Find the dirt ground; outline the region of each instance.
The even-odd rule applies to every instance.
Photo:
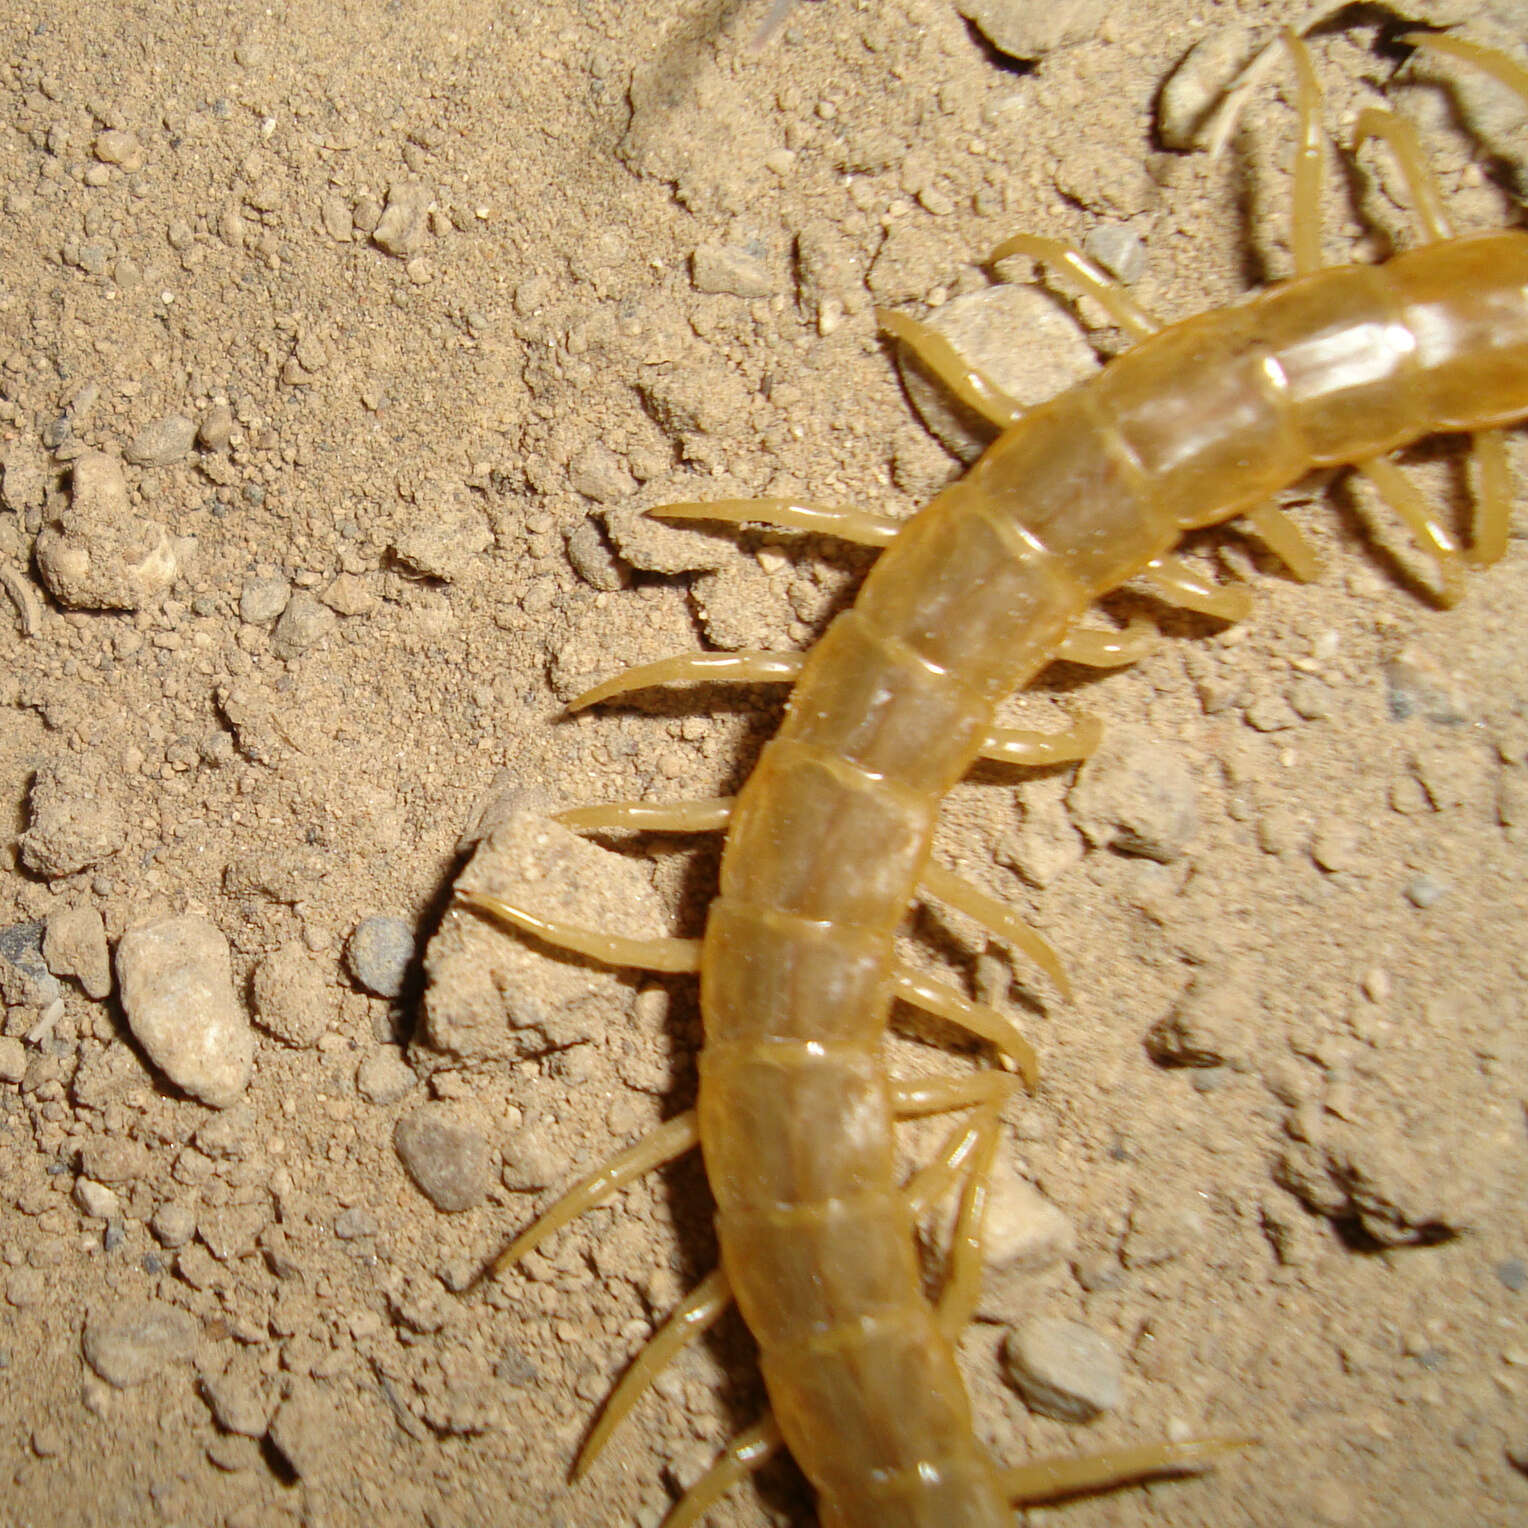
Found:
[[[1175,319],[1287,273],[1291,90],[1276,63],[1220,161],[1164,142],[1158,96],[1192,43],[1222,37],[1233,69],[1295,7],[1158,0],[1075,7],[1076,34],[1009,58],[943,0],[801,4],[768,48],[749,51],[763,0],[459,0],[455,5],[1,3],[0,34],[0,1521],[8,1525],[648,1525],[763,1404],[748,1337],[731,1317],[674,1364],[583,1483],[566,1482],[576,1447],[628,1360],[714,1260],[703,1175],[688,1162],[642,1182],[494,1284],[473,1276],[555,1191],[692,1098],[698,1020],[692,981],[599,971],[450,911],[451,886],[490,827],[500,875],[538,876],[552,910],[645,933],[700,931],[716,847],[612,833],[580,849],[538,825],[541,813],[593,800],[700,798],[734,791],[778,717],[778,691],[705,685],[646,695],[569,719],[561,707],[589,679],[675,651],[805,647],[850,596],[870,554],[812,535],[644,523],[634,511],[674,500],[789,494],[904,516],[961,469],[915,414],[872,312],[981,308],[987,251],[1018,230],[1082,240],[1129,268],[1140,303]],[[1207,1435],[1258,1440],[1209,1475],[1028,1512],[1027,1521],[1072,1525],[1508,1524],[1528,1518],[1528,955],[1527,552],[1518,538],[1454,608],[1366,485],[1318,478],[1285,497],[1324,566],[1304,585],[1234,526],[1193,540],[1194,561],[1254,590],[1252,615],[1234,627],[1123,592],[1098,624],[1150,613],[1167,639],[1133,669],[1052,668],[1008,719],[1050,729],[1087,712],[1110,729],[1098,761],[1034,772],[985,767],[948,798],[938,855],[1041,928],[1068,962],[1073,1000],[955,913],[914,915],[906,955],[1015,1017],[1041,1052],[1039,1089],[1007,1111],[1001,1256],[963,1346],[981,1433],[1003,1461]],[[1461,228],[1520,223],[1524,113],[1402,65],[1398,18],[1452,22],[1471,6],[1343,11],[1314,41],[1333,131],[1387,96],[1417,121]],[[1086,1327],[1107,1397],[1085,1427],[1037,1415],[1004,1374],[1035,1317]],[[1330,163],[1327,258],[1379,258],[1410,236],[1404,189],[1374,149]],[[1093,364],[1066,352],[1076,325],[1016,327],[988,317],[1037,399]],[[801,1477],[777,1461],[711,1514],[730,1526],[815,1521]],[[969,1066],[970,1048],[902,1013],[888,1051],[901,1074]],[[1405,464],[1429,502],[1466,513],[1458,440],[1426,443]],[[1525,33],[1517,0],[1475,19],[1484,38]],[[1088,302],[1077,315],[1099,356],[1126,342]],[[151,1006],[187,969],[194,992],[156,1032]],[[908,1167],[935,1149],[943,1123],[908,1129]],[[1520,523],[1528,450],[1510,437]]]

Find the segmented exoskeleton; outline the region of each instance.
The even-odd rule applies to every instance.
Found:
[[[628,1373],[584,1453],[587,1459],[667,1359],[734,1299],[758,1342],[773,1416],[737,1440],[673,1515],[686,1524],[783,1441],[817,1490],[822,1521],[837,1528],[993,1528],[1010,1520],[1011,1503],[1147,1473],[1194,1468],[1228,1443],[1157,1447],[1066,1465],[998,1469],[976,1438],[952,1343],[974,1304],[985,1179],[1011,1077],[1002,1070],[907,1086],[888,1079],[879,1050],[893,996],[923,1005],[992,1042],[1027,1072],[1033,1059],[1006,1017],[908,971],[893,958],[893,934],[920,888],[1020,943],[1062,979],[1051,952],[1004,908],[929,860],[940,800],[984,752],[1027,763],[1084,756],[1095,740],[1087,728],[1056,741],[1000,732],[993,708],[1057,657],[1128,661],[1131,638],[1105,643],[1072,627],[1095,598],[1142,574],[1165,597],[1231,620],[1245,611],[1245,591],[1208,587],[1172,556],[1183,533],[1243,515],[1302,577],[1315,573],[1313,556],[1268,498],[1318,466],[1355,465],[1379,487],[1438,566],[1443,599],[1458,597],[1464,561],[1493,562],[1505,551],[1509,496],[1499,428],[1528,417],[1528,231],[1454,238],[1406,125],[1384,112],[1364,112],[1358,134],[1387,140],[1413,193],[1424,242],[1383,265],[1319,268],[1319,96],[1303,45],[1287,37],[1301,85],[1294,224],[1295,278],[1230,307],[1161,328],[1072,248],[1041,239],[1011,239],[994,257],[1027,252],[1103,303],[1138,343],[1087,383],[1023,413],[919,324],[888,314],[882,323],[1003,431],[973,469],[903,526],[868,515],[772,501],[671,507],[658,513],[825,529],[885,548],[854,604],[807,654],[696,655],[634,669],[580,696],[575,709],[654,682],[717,677],[795,681],[786,718],[735,801],[584,809],[564,816],[575,827],[727,828],[720,887],[701,941],[632,941],[560,925],[482,894],[463,899],[550,941],[614,963],[700,972],[705,1033],[698,1110],[671,1121],[574,1190],[498,1259],[501,1270],[636,1175],[700,1142],[716,1206],[723,1267],[694,1293]],[[1385,454],[1438,430],[1472,433],[1482,478],[1474,544],[1466,553]],[[922,1297],[913,1241],[914,1212],[965,1171],[951,1278],[937,1307]],[[957,1108],[975,1111],[907,1190],[892,1175],[894,1118]],[[1528,100],[1528,75],[1505,58],[1448,36],[1405,39],[1482,66]]]

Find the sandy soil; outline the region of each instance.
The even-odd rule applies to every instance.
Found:
[[[762,1401],[746,1333],[731,1321],[680,1360],[581,1486],[565,1483],[576,1445],[627,1360],[713,1258],[700,1170],[685,1164],[638,1186],[491,1289],[471,1277],[557,1187],[690,1099],[697,1020],[691,983],[594,971],[447,914],[451,884],[508,790],[541,810],[598,799],[702,797],[735,789],[778,712],[769,692],[693,688],[566,720],[559,707],[589,677],[675,651],[806,645],[851,593],[868,555],[809,536],[643,528],[632,510],[676,499],[791,492],[905,515],[959,469],[912,412],[871,306],[926,312],[986,287],[981,256],[1009,232],[1121,236],[1145,255],[1138,300],[1177,318],[1287,272],[1288,92],[1276,68],[1225,160],[1164,149],[1152,126],[1159,89],[1192,43],[1237,24],[1264,38],[1288,6],[1129,0],[1033,65],[1004,58],[941,0],[803,5],[768,52],[745,51],[762,5],[566,3],[113,5],[0,7],[0,812],[0,1521],[10,1524],[651,1524]],[[1056,668],[1011,717],[1051,728],[1084,710],[1109,724],[1110,752],[1083,771],[984,771],[950,797],[939,853],[1045,930],[1070,964],[1074,1002],[953,914],[912,919],[907,953],[1016,1015],[1042,1052],[1039,1092],[1008,1113],[1009,1170],[1059,1213],[1048,1259],[999,1271],[964,1345],[982,1433],[1005,1460],[1177,1436],[1254,1435],[1260,1442],[1213,1474],[1029,1514],[1070,1524],[1509,1524],[1528,1514],[1528,1029],[1524,1025],[1528,692],[1520,633],[1528,565],[1521,540],[1449,610],[1428,599],[1429,573],[1364,489],[1342,481],[1289,496],[1325,567],[1304,586],[1234,530],[1195,542],[1196,559],[1255,588],[1252,617],[1233,629],[1122,594],[1101,620],[1154,612],[1170,639],[1128,672]],[[132,928],[196,913],[232,952],[222,1080],[172,1079],[128,1018],[105,955]],[[548,900],[647,930],[698,931],[715,856],[680,842],[608,840],[547,870]],[[1035,1312],[1084,1324],[1116,1355],[1120,1398],[1087,1428],[1035,1416],[1002,1375],[1010,1329]],[[1461,226],[1521,220],[1510,188],[1526,132],[1472,126],[1450,91],[1423,82],[1392,92],[1422,128]],[[1400,190],[1369,156],[1329,194],[1328,256],[1381,255],[1407,231]],[[1317,40],[1330,122],[1347,130],[1396,71],[1368,8]],[[807,1490],[783,1462],[728,1498],[717,1523],[811,1523]],[[348,944],[366,918],[402,920],[408,968],[397,985]],[[890,1046],[899,1071],[959,1067],[958,1046],[910,1021]],[[1461,455],[1447,442],[1408,464],[1430,500],[1461,499]],[[445,1119],[422,1168],[441,1211],[400,1164],[396,1127]],[[1011,332],[1041,392],[1066,384],[1065,362]],[[1124,342],[1084,303],[1096,350]],[[911,1165],[940,1135],[909,1131]]]

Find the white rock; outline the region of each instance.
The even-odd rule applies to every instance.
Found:
[[[227,1108],[243,1094],[249,1082],[253,1056],[253,1036],[248,1020],[235,997],[228,942],[208,920],[195,914],[165,919],[129,930],[119,942],[116,959],[119,989],[130,1029],[151,1059],[172,1082],[211,1107]]]

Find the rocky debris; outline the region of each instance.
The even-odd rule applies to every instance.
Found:
[[[1289,1129],[1300,1137],[1284,1150],[1275,1166],[1274,1179],[1314,1211],[1340,1223],[1353,1224],[1380,1246],[1431,1245],[1451,1238],[1478,1224],[1497,1195],[1500,1175],[1510,1154],[1513,1128],[1479,1107],[1450,1120],[1386,1101],[1367,1107],[1362,1101],[1345,1105],[1343,1113],[1361,1115],[1362,1122],[1301,1109]]]
[[[398,1121],[394,1131],[394,1145],[401,1161],[420,1190],[442,1211],[457,1212],[471,1208],[483,1200],[490,1182],[490,1154],[487,1139],[475,1123],[453,1104],[433,1103],[423,1105]]]
[[[429,232],[429,213],[434,193],[429,186],[417,181],[398,181],[389,186],[386,204],[371,234],[373,242],[387,254],[407,260],[420,253],[426,245]]]
[[[35,553],[38,569],[48,590],[63,605],[77,609],[141,609],[167,590],[179,573],[182,556],[191,543],[176,544],[162,525],[139,514],[133,506],[120,462],[102,452],[87,452],[74,460],[70,501],[56,512],[38,536]]]
[[[1201,971],[1170,1011],[1152,1024],[1145,1041],[1148,1052],[1163,1065],[1209,1068],[1243,1058],[1261,1023],[1260,1005],[1250,973],[1237,969],[1227,971]]]
[[[264,1436],[270,1423],[271,1412],[253,1367],[236,1362],[221,1374],[204,1376],[201,1382],[202,1393],[217,1424],[225,1432],[257,1439]]]
[[[336,1459],[351,1460],[337,1429],[339,1417],[333,1400],[310,1382],[298,1381],[291,1392],[281,1403],[270,1421],[268,1439],[299,1478],[310,1481]]]
[[[111,988],[110,956],[103,919],[93,906],[80,906],[59,910],[48,917],[42,950],[49,969],[55,976],[76,978],[87,996],[98,1001],[109,995]]]
[[[993,382],[1000,391],[1020,404],[1034,406],[1098,372],[1099,361],[1075,320],[1049,294],[1037,286],[1007,282],[958,296],[933,311],[924,322],[953,347],[963,361]],[[994,428],[955,399],[943,384],[929,376],[909,354],[907,347],[899,344],[896,356],[907,393],[927,426],[956,457],[972,463],[994,436]],[[1021,346],[1011,343],[1014,334],[1025,336]]]
[[[570,565],[587,584],[598,590],[614,591],[625,587],[629,581],[627,572],[594,522],[586,520],[569,533],[567,540],[567,554]]]
[[[187,914],[128,929],[117,946],[116,967],[122,1002],[131,1031],[152,1060],[172,1082],[212,1108],[227,1108],[239,1099],[249,1083],[253,1058],[253,1033],[234,993],[228,942],[214,925],[199,915]]]
[[[957,0],[957,10],[975,25],[995,48],[1015,59],[1036,60],[1065,45],[1094,35],[1107,10],[1107,0],[1057,0],[1045,5],[1034,5],[1028,0]]]
[[[20,837],[21,859],[27,868],[49,879],[70,875],[99,863],[118,852],[126,842],[126,819],[108,792],[104,791],[101,779],[70,759],[42,765],[34,777],[29,798],[29,825]]]
[[[448,913],[425,956],[424,1038],[433,1049],[454,1056],[515,1057],[576,1045],[599,1023],[598,1009],[625,1011],[631,996],[619,977],[590,963],[549,954],[546,948],[468,908]],[[643,866],[588,842],[544,816],[541,802],[512,792],[485,815],[484,836],[457,882],[458,890],[482,892],[574,924],[636,935],[651,934],[662,928],[662,908]]]
[[[765,298],[773,294],[778,284],[772,274],[766,250],[761,241],[753,240],[745,244],[702,244],[694,250],[691,260],[693,286],[699,292],[728,294],[745,298]]]
[[[287,1045],[298,1048],[314,1045],[328,1027],[335,1014],[335,998],[317,961],[300,943],[290,942],[263,958],[255,968],[250,986],[255,1023]]]
[[[1198,790],[1191,762],[1184,752],[1135,727],[1110,727],[1098,752],[1084,762],[1066,800],[1073,823],[1095,847],[1105,847],[1169,864],[1183,855],[1199,828]]]
[[[415,577],[434,579],[447,583],[462,579],[494,544],[493,532],[488,520],[465,485],[431,481],[417,492],[411,515],[393,541],[392,554],[403,571]]]
[[[271,648],[277,657],[288,660],[298,657],[315,647],[331,634],[338,624],[338,616],[309,591],[299,590],[289,600],[276,623],[271,635]]]
[[[256,576],[245,580],[240,593],[238,608],[241,620],[256,625],[269,625],[277,620],[286,608],[291,596],[291,587],[287,580],[279,576]]]
[[[574,490],[597,503],[613,503],[624,499],[636,490],[637,482],[624,461],[600,440],[588,443],[569,464],[569,481]]]
[[[45,458],[34,447],[23,441],[17,440],[6,444],[0,454],[0,503],[18,515],[25,515],[32,510],[40,509],[46,501],[48,479]]]
[[[417,1083],[417,1077],[395,1046],[384,1046],[361,1062],[357,1070],[356,1083],[358,1091],[371,1103],[385,1107],[399,1102]]]
[[[190,1242],[196,1231],[196,1214],[190,1206],[176,1201],[167,1201],[156,1210],[150,1222],[150,1229],[162,1246],[172,1250],[183,1247]]]
[[[1200,133],[1239,71],[1249,62],[1256,47],[1256,34],[1246,27],[1224,27],[1202,38],[1187,52],[1162,87],[1157,104],[1157,127],[1163,146],[1182,151],[1200,146]]]
[[[124,457],[130,464],[153,467],[167,466],[182,459],[189,453],[196,441],[197,427],[193,421],[181,415],[170,415],[152,422],[140,430],[124,451]]]
[[[115,166],[128,174],[134,174],[143,168],[146,161],[146,154],[141,141],[135,133],[120,129],[107,129],[98,134],[93,145],[94,156],[102,163]]]
[[[198,1330],[197,1321],[188,1312],[159,1301],[126,1302],[108,1312],[91,1314],[83,1334],[83,1355],[93,1371],[115,1388],[124,1389],[143,1383],[172,1362],[183,1361],[191,1357]]]
[[[1005,1338],[1002,1355],[1005,1373],[1033,1411],[1067,1422],[1087,1422],[1120,1405],[1123,1387],[1122,1368],[1117,1354],[1106,1340],[1082,1324],[1062,1319],[1037,1316],[1010,1330]]]
[[[0,1037],[0,1082],[11,1083],[20,1083],[26,1074],[27,1064],[26,1047],[18,1037]]]
[[[349,937],[345,950],[346,965],[357,982],[366,990],[379,997],[396,998],[401,994],[415,951],[415,936],[412,926],[399,917],[387,915],[373,915],[362,920]]]
[[[28,922],[0,927],[0,1001],[7,1005],[43,1009],[61,997],[62,988],[47,966],[43,951],[45,924]]]

